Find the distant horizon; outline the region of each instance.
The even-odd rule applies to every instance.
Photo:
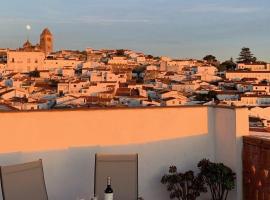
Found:
[[[269,37],[270,27],[266,25],[270,20],[270,14],[267,9],[270,5],[270,1],[262,0],[255,2],[251,0],[222,0],[218,1],[210,0],[201,1],[197,0],[191,0],[187,2],[183,0],[171,0],[169,4],[167,0],[118,0],[111,2],[107,0],[91,0],[93,1],[80,0],[73,2],[61,0],[49,0],[44,3],[42,0],[28,0],[23,2],[19,0],[3,1],[0,11],[0,48],[10,48],[15,49],[22,46],[27,38],[34,44],[39,42],[39,35],[44,27],[48,27],[54,35],[55,41],[55,50],[67,49],[84,50],[88,47],[96,49],[128,49],[156,56],[168,56],[174,58],[188,58],[201,59],[206,55],[211,54],[221,61],[229,60],[232,56],[235,61],[243,47],[249,47],[254,55],[260,60],[270,62],[270,57],[268,53],[270,49],[270,41]],[[25,29],[28,23],[32,28],[30,32]]]
[[[186,60],[190,59],[203,60],[203,58],[204,57],[208,55],[212,55],[216,57],[216,55],[214,54],[208,53],[210,54],[205,54],[203,57],[182,57],[181,56],[175,57],[168,55],[159,55],[153,54],[150,52],[145,52],[141,50],[127,48],[123,47],[117,48],[111,48],[105,47],[95,48],[92,46],[88,46],[83,49],[79,49],[63,48],[54,49],[54,53],[55,52],[63,50],[80,51],[84,51],[88,48],[90,48],[94,50],[120,50],[120,49],[133,51],[135,52],[142,53],[145,55],[151,55],[154,57],[168,57],[172,59],[181,59]],[[38,44],[38,42],[34,42],[30,40],[32,39],[27,39],[19,46],[14,48],[6,47],[0,47],[0,49],[10,49],[14,50],[18,49],[22,46],[25,41],[29,40],[33,45]],[[237,62],[237,58],[240,56],[238,55],[234,57],[232,55],[230,58],[222,60],[218,58],[216,59],[221,62],[222,62],[230,60],[232,57],[234,62]],[[257,61],[263,61],[269,63],[270,63],[270,59],[266,60],[263,60],[258,57],[255,55],[254,55],[257,59]],[[247,47],[248,46],[244,46],[239,49],[239,54],[243,47]],[[253,54],[253,50],[251,48],[251,50]]]

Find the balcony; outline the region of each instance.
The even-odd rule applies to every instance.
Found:
[[[0,113],[1,140],[0,151],[0,165],[7,165],[40,159],[43,159],[45,177],[48,193],[50,200],[70,200],[83,199],[87,200],[93,195],[94,185],[94,160],[95,153],[139,153],[139,195],[146,200],[159,200],[170,199],[166,189],[160,182],[162,175],[167,172],[169,165],[176,165],[180,171],[192,170],[198,171],[196,165],[203,157],[215,162],[222,162],[232,168],[237,174],[237,186],[229,195],[228,200],[242,200],[242,137],[249,134],[248,113],[246,108],[211,107],[203,106],[196,106],[184,107],[148,108],[127,108],[105,109],[58,111],[8,112]],[[205,196],[198,199],[210,199]]]

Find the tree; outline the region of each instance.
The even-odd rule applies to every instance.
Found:
[[[29,77],[33,77],[38,78],[40,77],[40,73],[36,68],[34,71],[30,71],[29,73]]]
[[[51,79],[50,81],[49,79],[48,85],[53,88],[57,88],[59,82],[57,80]]]
[[[205,61],[210,64],[216,63],[217,61],[216,57],[212,55],[207,55],[202,59]]]
[[[269,84],[269,80],[267,79],[262,79],[264,80],[260,81],[260,84],[266,84],[264,85]]]
[[[212,200],[225,200],[227,199],[228,193],[230,190],[234,189],[235,185],[236,174],[228,167],[221,163],[213,163],[206,159],[202,159],[198,164],[198,166],[200,170],[199,176],[201,176],[210,189],[212,197]]]
[[[257,58],[255,57],[254,56],[251,52],[249,48],[245,47],[243,47],[241,51],[237,60],[238,60],[238,63],[249,63],[256,62]]]
[[[146,68],[146,66],[144,65],[140,65],[136,67],[132,70],[132,73],[136,73],[138,77],[139,77],[141,73],[145,72]]]
[[[124,56],[125,54],[125,50],[123,49],[120,49],[116,50],[116,55],[119,56]]]
[[[201,192],[207,192],[207,188],[204,185],[204,184],[203,180],[201,176],[195,176],[193,171],[188,171],[184,173],[178,173],[177,170],[176,166],[171,166],[169,169],[169,174],[165,174],[162,178],[161,183],[167,185],[167,189],[170,193],[170,198],[172,199],[185,200],[196,200],[198,196],[199,197]]]
[[[235,64],[232,58],[231,59],[226,61],[222,63],[218,66],[218,70],[221,71],[235,70],[236,68],[236,62]]]
[[[217,100],[218,100],[217,95],[217,93],[216,92],[211,90],[212,91],[210,91],[206,94],[197,93],[195,97],[196,100],[199,101],[203,101],[208,102],[214,100],[212,99]]]
[[[147,55],[146,58],[148,59],[152,59],[155,58],[151,55]]]

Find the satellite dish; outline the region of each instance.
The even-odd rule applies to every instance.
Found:
[[[31,30],[31,26],[30,25],[26,25],[26,29],[29,30]]]

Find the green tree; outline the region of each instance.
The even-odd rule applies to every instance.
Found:
[[[39,78],[40,77],[40,73],[36,68],[34,71],[30,71],[29,74],[30,78],[31,77]]]
[[[254,56],[249,48],[245,47],[243,47],[241,51],[237,60],[238,60],[238,63],[247,63],[256,62],[257,58],[255,57]]]
[[[196,176],[193,171],[188,171],[184,173],[181,173],[177,172],[177,170],[176,166],[171,166],[169,169],[169,174],[165,174],[161,179],[161,183],[166,185],[167,189],[170,193],[170,198],[172,199],[185,200],[196,200],[198,196],[199,197],[201,192],[207,192],[207,188],[204,185],[204,184],[203,180],[201,176]]]
[[[49,79],[48,85],[53,88],[57,88],[59,81],[52,79],[50,81]]]
[[[202,59],[205,61],[209,64],[217,67],[219,66],[219,62],[215,56],[211,55],[207,55]]]
[[[212,196],[212,200],[225,200],[227,199],[228,193],[230,190],[234,189],[235,185],[236,175],[230,168],[221,163],[213,163],[206,159],[202,159],[198,164],[198,166],[200,170],[199,176],[201,176],[209,188]]]
[[[125,54],[125,50],[123,49],[120,49],[116,50],[116,55],[119,56],[124,56]]]
[[[214,100],[212,99],[217,100],[218,100],[217,95],[217,93],[216,92],[211,90],[212,91],[210,91],[206,94],[202,94],[200,93],[196,94],[195,99],[198,101],[203,101],[208,102]]]
[[[138,76],[142,73],[145,72],[146,68],[146,66],[144,65],[140,65],[136,67],[132,70],[132,73],[136,73]]]
[[[264,78],[261,82],[260,80],[260,84],[269,84],[269,80],[265,79]]]
[[[222,63],[218,66],[218,70],[221,71],[235,70],[236,68],[236,62],[235,64],[232,58],[231,59],[226,61]]]
[[[211,64],[217,62],[217,60],[215,56],[211,55],[207,55],[202,59],[205,61],[206,61]]]
[[[149,59],[152,59],[155,58],[151,55],[150,55],[145,56]]]

